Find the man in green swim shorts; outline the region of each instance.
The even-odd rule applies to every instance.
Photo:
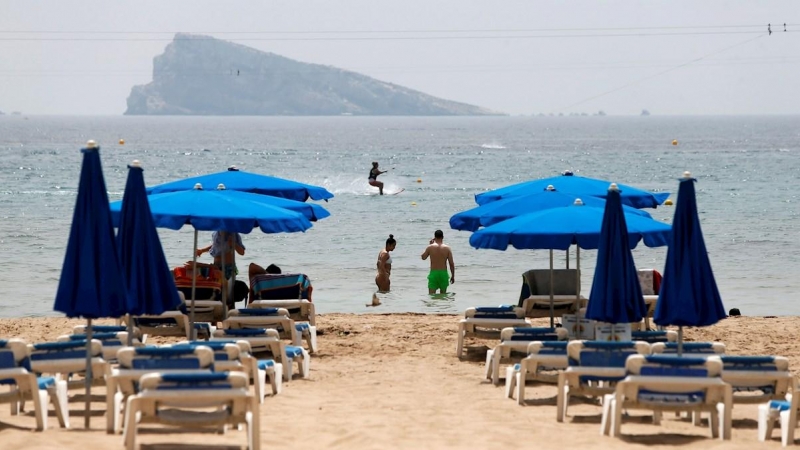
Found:
[[[452,252],[450,247],[443,243],[443,232],[440,230],[436,230],[434,236],[421,256],[422,260],[426,260],[430,256],[430,272],[428,276],[428,286],[429,294],[436,294],[438,289],[442,294],[447,293],[447,287],[455,282],[454,276],[455,268]],[[451,275],[448,281],[448,276],[447,265],[449,265]]]

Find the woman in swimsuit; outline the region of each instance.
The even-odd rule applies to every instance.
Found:
[[[375,279],[379,292],[384,293],[390,291],[390,278],[392,262],[392,259],[389,252],[393,251],[396,246],[396,241],[391,233],[386,241],[385,248],[380,251],[377,261],[377,273]]]
[[[377,177],[381,174],[386,173],[386,171],[382,171],[378,169],[379,163],[377,162],[372,162],[372,168],[370,171],[368,181],[371,186],[378,187],[380,195],[383,195],[383,191],[384,183],[377,181]]]

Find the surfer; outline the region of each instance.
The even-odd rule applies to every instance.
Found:
[[[384,183],[379,181],[377,181],[377,177],[382,174],[388,172],[379,170],[379,162],[372,162],[372,168],[370,171],[368,181],[370,185],[374,187],[378,187],[380,195],[384,195],[383,191]]]

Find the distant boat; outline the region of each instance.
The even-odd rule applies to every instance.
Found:
[[[643,109],[640,115],[643,116],[650,116],[650,112],[648,110],[644,109]]]

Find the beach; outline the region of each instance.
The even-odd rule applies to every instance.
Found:
[[[459,316],[450,314],[407,314],[322,314],[317,317],[320,351],[312,356],[310,377],[285,383],[282,394],[264,399],[260,412],[262,448],[340,448],[357,449],[392,448],[508,448],[516,446],[547,448],[649,448],[724,449],[779,448],[777,429],[772,442],[758,443],[756,433],[757,405],[734,405],[733,430],[731,441],[711,439],[708,427],[694,427],[689,420],[666,414],[660,426],[653,425],[643,412],[634,411],[622,427],[623,439],[600,436],[600,406],[575,402],[564,424],[555,422],[555,386],[543,384],[528,388],[526,407],[504,397],[502,386],[496,387],[483,378],[485,352],[493,341],[467,340],[468,356],[460,361],[455,355],[456,331]],[[794,372],[800,367],[800,321],[799,317],[730,317],[711,327],[684,329],[686,341],[718,341],[726,344],[728,355],[779,355],[787,357]],[[61,430],[51,408],[47,431],[33,432],[34,421],[29,402],[25,414],[11,418],[7,407],[0,408],[0,440],[4,449],[83,449],[88,443],[93,448],[122,448],[122,436],[105,433],[104,404],[93,403],[92,430],[83,430],[82,403],[70,403],[72,429]],[[222,435],[210,433],[176,433],[157,426],[143,426],[144,430],[159,430],[142,434],[140,440],[144,449],[230,449],[246,446],[246,433],[234,430]],[[0,336],[21,338],[30,343],[53,340],[85,321],[49,317],[37,318],[0,319]],[[175,342],[175,338],[152,338],[151,343]],[[534,325],[545,325],[545,320],[536,320]]]

